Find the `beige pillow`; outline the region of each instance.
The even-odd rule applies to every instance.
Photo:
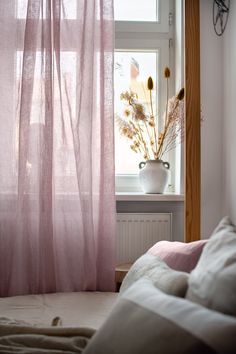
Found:
[[[224,217],[212,235],[209,241],[204,248],[202,254],[196,267],[190,274],[189,281],[189,286],[186,297],[188,299],[212,309],[231,315],[236,316],[236,230],[234,225],[230,221],[228,217]]]
[[[149,254],[145,254],[139,258],[132,266],[123,281],[120,289],[120,293],[122,293],[132,285],[136,281],[145,276],[149,278],[155,286],[164,292],[175,296],[184,297],[186,293],[188,284],[188,280],[189,274],[184,272],[177,271],[172,269],[163,261],[157,257]]]
[[[102,327],[98,330],[84,350],[83,354],[188,354],[235,353],[236,343],[236,319],[205,308],[201,306],[184,299],[168,295],[155,288],[151,281],[145,278],[143,278],[136,282],[126,291],[121,296],[118,300],[112,312]]]

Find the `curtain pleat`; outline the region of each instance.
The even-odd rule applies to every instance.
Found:
[[[22,294],[89,290],[114,291],[115,241],[115,219],[113,104],[113,7],[112,0],[27,0],[11,0],[7,2],[0,2],[0,99],[1,103],[0,118],[0,283],[0,296],[9,296]]]

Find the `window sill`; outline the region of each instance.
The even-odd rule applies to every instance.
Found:
[[[147,194],[140,192],[116,192],[116,201],[145,201],[172,202],[183,202],[184,200],[184,195],[182,194],[176,194],[172,193],[164,194]]]

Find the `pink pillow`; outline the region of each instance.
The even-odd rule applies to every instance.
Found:
[[[208,240],[200,240],[189,243],[178,242],[162,241],[157,242],[154,246],[150,248],[147,252],[148,253],[158,257],[165,261],[168,266],[174,269],[179,271],[190,272],[194,269],[200,257],[202,250]]]

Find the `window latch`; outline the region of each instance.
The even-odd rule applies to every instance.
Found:
[[[169,25],[170,27],[173,23],[173,15],[171,11],[169,14]]]

